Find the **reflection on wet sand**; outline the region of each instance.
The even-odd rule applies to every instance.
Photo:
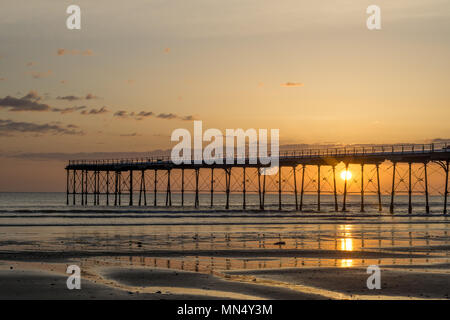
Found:
[[[8,252],[22,259],[34,259],[46,263],[45,259],[58,259],[62,262],[76,263],[93,276],[102,268],[139,268],[191,272],[217,276],[230,281],[229,274],[235,272],[256,272],[253,276],[238,276],[238,281],[262,281],[257,272],[284,271],[292,269],[298,270],[297,275],[314,270],[318,272],[325,270],[335,275],[337,282],[343,271],[353,269],[361,277],[367,277],[357,269],[374,264],[390,268],[397,267],[396,272],[404,272],[411,275],[410,269],[420,265],[420,272],[437,273],[441,276],[450,273],[448,217],[380,217],[370,222],[363,218],[348,216],[343,222],[332,219],[318,219],[321,223],[246,225],[183,225],[151,226],[55,227],[16,227],[13,232],[0,232],[0,256],[4,260],[15,260],[7,257]],[[289,287],[291,282],[274,276],[265,280],[275,285]],[[300,288],[330,297],[338,297],[328,292],[316,292],[313,288],[321,283]],[[98,275],[93,279],[109,283]],[[393,274],[391,279],[396,279],[397,274]]]

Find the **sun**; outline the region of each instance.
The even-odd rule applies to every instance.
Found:
[[[343,170],[340,175],[341,179],[344,180],[350,180],[352,177],[352,173],[348,170]]]

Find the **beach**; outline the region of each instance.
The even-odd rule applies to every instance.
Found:
[[[345,213],[326,210],[322,212],[214,210],[204,208],[199,210],[159,208],[103,208],[64,207],[41,199],[41,206],[31,205],[26,208],[10,204],[1,208],[0,221],[0,298],[7,299],[267,299],[449,299],[450,277],[450,258],[449,217],[438,213],[426,214],[419,212],[409,215],[405,213],[392,214],[375,212],[359,213],[355,210]],[[79,266],[81,273],[81,289],[68,290],[66,269],[71,265]],[[381,273],[381,289],[368,289],[366,282],[369,276],[366,268],[371,265],[379,266]]]

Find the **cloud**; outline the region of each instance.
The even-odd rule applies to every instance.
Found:
[[[116,117],[122,118],[124,119],[129,118],[133,118],[136,120],[142,120],[145,118],[151,117],[155,115],[154,114],[152,111],[142,111],[138,113],[132,112],[128,112],[124,110],[120,110],[114,113],[115,118]]]
[[[61,96],[57,96],[56,99],[61,100],[73,101],[80,100],[89,100],[100,99],[99,97],[92,94],[92,93],[88,93],[83,97],[73,95]]]
[[[32,78],[37,79],[41,79],[46,78],[52,75],[54,73],[50,70],[49,70],[45,72],[40,72],[34,71],[30,73],[32,77]]]
[[[86,95],[84,99],[88,100],[99,99],[100,99],[99,97],[94,95],[90,93],[86,94]]]
[[[12,136],[16,133],[32,133],[40,135],[44,134],[61,135],[81,135],[84,133],[80,130],[75,130],[79,128],[74,125],[63,126],[59,124],[49,123],[41,124],[30,122],[18,122],[11,120],[0,119],[0,136]]]
[[[56,99],[60,100],[64,100],[71,101],[80,100],[81,98],[76,96],[70,95],[66,96],[57,96]]]
[[[38,101],[42,99],[42,97],[36,92],[38,91],[31,90],[29,93],[22,98],[23,99]]]
[[[69,50],[62,48],[61,48],[57,50],[57,54],[58,56],[71,55],[77,55],[88,56],[92,56],[93,54],[92,50],[88,49],[83,51],[77,50]]]
[[[21,111],[48,111],[52,108],[49,105],[38,102],[41,98],[36,91],[30,91],[29,93],[21,98],[16,98],[9,95],[3,98],[0,98],[0,108],[8,108],[8,111],[12,111],[16,112]]]
[[[137,120],[142,120],[146,118],[154,116],[154,113],[150,111],[146,112],[147,111],[142,111],[138,113],[135,118]]]
[[[192,115],[187,115],[189,116],[185,116],[181,118],[181,120],[186,121],[191,121],[198,120]]]
[[[172,113],[161,113],[157,115],[157,118],[166,119],[171,120],[169,119],[174,119],[178,118],[178,116]]]
[[[110,111],[104,106],[102,108],[96,109],[94,108],[88,111],[89,110],[83,110],[81,113],[81,114],[86,115],[95,115],[107,113]]]
[[[88,107],[84,106],[72,106],[74,107],[60,108],[52,108],[51,112],[58,112],[62,114],[70,113],[86,109]]]
[[[163,113],[155,114],[154,112],[150,111],[142,111],[138,113],[134,112],[128,112],[124,110],[121,110],[114,113],[114,116],[119,118],[126,119],[131,118],[137,120],[142,120],[146,118],[153,117],[160,118],[158,119],[172,120],[176,119],[186,121],[192,121],[197,119],[192,115],[183,116],[179,116],[173,113]]]
[[[122,134],[119,136],[124,137],[131,137],[140,136],[140,134],[137,134],[135,131],[134,133],[126,134]]]
[[[303,83],[295,82],[287,82],[280,85],[283,87],[303,87],[304,85]]]
[[[126,118],[128,117],[127,111],[121,110],[116,112],[115,112],[113,116],[117,117]]]

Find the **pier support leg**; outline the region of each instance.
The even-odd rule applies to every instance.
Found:
[[[95,207],[96,203],[96,170],[92,171],[92,180],[91,178],[92,193],[93,204]]]
[[[429,202],[428,184],[427,166],[427,165],[426,161],[424,164],[424,168],[425,184],[425,191],[426,209],[426,213],[430,213]]]
[[[171,175],[171,171],[170,168],[167,172],[167,178],[168,176],[167,181],[166,198],[166,207],[172,205],[171,198],[171,188],[170,181]]]
[[[154,177],[154,205],[156,208],[157,204],[157,171],[155,168]]]
[[[332,166],[333,176],[333,186],[334,198],[334,202],[335,212],[338,212],[338,202],[337,195],[336,178],[335,165]]]
[[[84,203],[84,185],[85,185],[84,181],[85,177],[84,178],[85,172],[84,170],[81,170],[81,204],[83,207]]]
[[[182,180],[181,185],[181,205],[183,208],[184,204],[184,169],[181,169],[181,176]]]
[[[76,170],[73,170],[73,205],[77,204],[76,203]]]
[[[88,172],[89,171],[85,170],[85,179],[84,184],[85,182],[84,193],[84,205],[87,205],[88,199]]]
[[[299,210],[302,211],[303,207],[303,203],[304,189],[304,184],[305,170],[305,166],[303,163],[302,168],[302,174],[301,187],[300,204]]]
[[[396,168],[396,164],[394,161],[393,166],[393,174],[392,185],[391,198],[390,209],[390,213],[393,214],[394,212],[394,206],[395,188],[395,180]]]
[[[259,206],[260,210],[263,210],[262,201],[261,186],[261,182],[260,177],[261,179],[261,174],[260,169],[262,168],[257,168],[256,171],[257,169],[258,186],[259,203]]]
[[[142,204],[142,176],[143,170],[141,173],[141,182],[139,184],[139,199],[138,206],[140,207]]]
[[[320,169],[320,165],[318,165],[318,178],[317,199],[318,200],[317,207],[319,213],[321,209],[321,180]]]
[[[346,206],[347,190],[348,178],[347,180],[348,165],[350,164],[346,163],[345,164],[345,172],[344,187],[343,204],[343,206],[342,211],[346,211]]]
[[[282,191],[282,186],[281,181],[282,183],[281,176],[281,166],[279,166],[278,177],[279,178],[278,185],[279,189],[278,187],[279,203],[279,209],[281,212],[282,208],[282,199],[281,195]]]
[[[246,208],[246,170],[244,166],[243,168],[243,210],[247,209]]]
[[[379,164],[376,164],[377,183],[377,187],[378,201],[378,209],[380,213],[382,210],[382,205],[381,192],[380,181],[379,168]]]
[[[97,205],[100,205],[100,194],[101,190],[100,181],[100,173],[101,175],[100,171],[97,171]]]
[[[98,171],[96,171],[95,181],[96,185],[96,190],[95,197],[96,205],[99,205],[99,195],[100,191],[98,190],[100,190],[99,181],[100,183],[99,178],[100,172]]]
[[[264,174],[263,179],[263,183],[262,200],[262,210],[266,209],[265,208],[265,201],[266,185],[266,174]]]
[[[107,171],[106,174],[106,206],[109,206],[109,183],[110,185],[109,180],[109,171]]]
[[[97,196],[96,198],[97,190],[97,172],[95,169],[93,172],[93,188],[92,192],[93,200],[93,205],[96,206],[97,202],[96,204]]]
[[[409,163],[409,178],[408,195],[408,213],[411,214],[412,212],[412,165],[413,164]]]
[[[129,181],[129,193],[130,191],[129,198],[129,206],[133,206],[133,170],[130,170],[129,176],[130,174]]]
[[[213,205],[213,201],[214,187],[214,168],[211,168],[211,178],[210,195],[210,206],[212,209]]]
[[[115,171],[115,180],[114,197],[114,206],[117,206],[118,202],[118,173],[119,172]]]
[[[231,173],[231,168],[226,168],[228,169],[225,169],[226,188],[226,209],[229,209],[229,203],[230,191]]]
[[[121,206],[121,199],[122,183],[122,178],[121,171],[119,171],[118,176],[118,205]]]
[[[296,166],[293,166],[293,170],[294,184],[294,189],[295,205],[295,209],[298,210],[298,202],[297,191],[297,187],[296,170]]]
[[[146,195],[146,190],[145,175],[145,170],[142,170],[143,187],[144,202],[144,206],[147,206]]]
[[[69,171],[70,170],[66,169],[66,205],[69,205]]]
[[[365,211],[364,204],[364,164],[361,164],[361,206],[360,211],[363,212]]]
[[[94,169],[93,174],[93,188],[92,192],[93,200],[93,204],[94,206],[96,205],[96,201],[97,185],[97,181],[96,172]]]
[[[445,167],[446,175],[445,187],[444,198],[444,209],[443,213],[446,214],[447,212],[447,202],[448,188],[448,184],[449,166],[449,161],[446,161],[446,169]]]
[[[199,171],[200,171],[199,169],[195,169],[195,208],[198,208],[199,206]]]

